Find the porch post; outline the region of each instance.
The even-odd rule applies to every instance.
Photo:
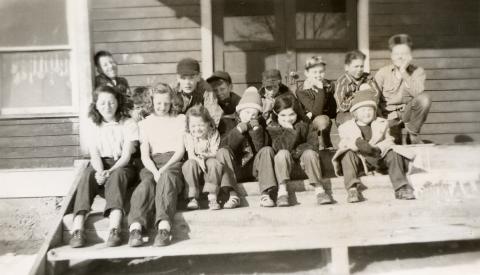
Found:
[[[357,29],[358,41],[358,46],[359,50],[363,52],[366,56],[365,65],[365,71],[370,71],[369,43],[369,0],[359,0],[358,3],[357,17],[358,19]]]
[[[76,76],[72,85],[78,92],[77,97],[78,99],[75,107],[78,108],[79,120],[79,130],[80,152],[83,156],[88,153],[87,137],[88,135],[86,127],[88,120],[88,108],[91,98],[93,84],[92,77],[92,60],[90,35],[89,12],[89,0],[70,0],[68,2],[72,25],[71,23],[72,33],[71,42],[73,55],[72,56],[75,60],[75,70]]]
[[[213,70],[213,47],[212,24],[212,0],[204,0],[200,1],[201,9],[201,65],[202,77],[206,78],[212,74]]]

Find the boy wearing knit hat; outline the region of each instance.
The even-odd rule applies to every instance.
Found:
[[[375,78],[381,91],[380,110],[383,116],[389,120],[391,126],[401,127],[403,123],[408,132],[407,143],[416,144],[424,143],[420,137],[420,130],[427,118],[431,104],[431,99],[429,95],[424,92],[426,76],[424,69],[412,64],[412,39],[406,34],[398,34],[391,37],[388,42],[391,53],[391,64],[382,68],[376,73]]]
[[[333,165],[337,176],[344,176],[344,180],[345,186],[348,191],[347,201],[351,203],[358,202],[363,200],[362,190],[366,188],[361,182],[359,178],[363,173],[367,174],[370,169],[388,169],[388,173],[394,189],[396,198],[404,200],[416,199],[413,193],[413,188],[407,180],[406,175],[408,168],[408,162],[414,159],[414,153],[403,147],[395,145],[389,131],[388,120],[381,118],[376,118],[376,108],[375,93],[367,86],[362,85],[359,92],[355,93],[350,110],[354,118],[345,122],[338,128],[340,139],[339,148],[332,160]]]
[[[200,76],[200,65],[197,60],[190,58],[184,58],[177,63],[177,77],[176,81],[172,86],[173,90],[183,98],[183,107],[181,113],[185,114],[188,109],[195,105],[204,105],[214,119],[217,125],[223,112],[217,101],[217,98],[209,84]]]
[[[262,194],[261,199],[261,206],[266,207],[271,207],[275,206],[273,199],[276,195],[277,184],[274,169],[274,152],[271,146],[271,142],[265,127],[265,122],[260,114],[262,110],[262,104],[260,96],[255,87],[249,87],[245,91],[236,108],[236,119],[228,125],[220,124],[219,129],[221,136],[220,148],[217,154],[217,159],[223,164],[229,178],[229,180],[238,182],[257,178],[259,182]]]

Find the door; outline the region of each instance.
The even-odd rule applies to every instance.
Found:
[[[242,94],[247,85],[261,86],[261,73],[266,69],[276,68],[281,70],[284,80],[289,71],[297,71],[303,79],[303,67],[306,59],[314,55],[322,55],[327,62],[327,78],[336,79],[343,71],[343,63],[344,55],[347,50],[356,48],[356,0],[213,0],[214,65],[215,70],[225,70],[231,74],[236,93]]]

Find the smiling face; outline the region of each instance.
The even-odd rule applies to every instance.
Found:
[[[354,115],[356,119],[359,124],[364,125],[368,125],[374,120],[375,116],[375,108],[370,106],[363,106],[365,107],[361,107],[354,111]]]
[[[253,108],[245,108],[238,112],[241,123],[242,122],[245,123],[246,123],[252,120],[253,119],[257,119],[258,117],[259,112],[257,109]]]
[[[313,67],[308,69],[309,70],[305,70],[305,75],[308,79],[316,81],[322,81],[325,77],[325,75],[326,69],[324,65],[319,64],[319,65]]]
[[[400,45],[396,45],[392,48],[391,55],[391,59],[393,64],[397,67],[401,67],[402,65],[410,63],[412,59],[412,55],[411,50],[409,46],[404,44],[398,44]]]
[[[202,117],[198,116],[189,116],[189,131],[192,136],[196,138],[204,138],[207,136],[209,127],[208,123],[204,121]]]
[[[102,116],[104,121],[110,122],[115,121],[115,116],[118,106],[118,102],[114,95],[110,93],[105,92],[101,92],[98,94],[98,98],[95,105],[97,110]]]
[[[153,105],[154,111],[157,116],[168,116],[171,106],[171,98],[169,93],[165,93],[159,94],[158,93],[153,95]]]
[[[113,57],[109,56],[101,56],[98,61],[99,67],[99,71],[104,74],[110,78],[113,78],[117,76],[117,65]]]
[[[290,107],[290,108],[283,109],[283,110],[279,112],[277,116],[278,118],[278,122],[281,126],[288,125],[292,125],[296,122],[297,118],[297,115],[293,108]]]
[[[364,72],[364,60],[362,59],[353,59],[350,63],[345,65],[345,71],[350,75],[356,79],[359,79],[362,75]]]
[[[177,75],[177,80],[179,84],[181,92],[182,91],[188,94],[188,93],[192,93],[195,89],[199,80],[199,75],[197,74],[193,75]]]

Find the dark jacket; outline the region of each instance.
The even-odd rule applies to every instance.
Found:
[[[266,128],[272,140],[272,146],[275,152],[277,152],[280,150],[288,150],[291,154],[294,159],[299,159],[303,152],[308,149],[318,151],[319,146],[317,133],[312,129],[311,125],[301,120],[297,120],[297,122],[293,125],[293,129],[289,129],[281,127],[277,122]]]
[[[125,78],[121,77],[115,77],[115,82],[107,76],[105,74],[101,73],[95,77],[95,88],[97,88],[101,86],[108,86],[117,88],[122,94],[128,97],[130,93],[130,90],[128,82]]]
[[[207,91],[212,91],[211,87],[205,80],[201,79],[197,84],[197,85],[194,91],[190,94],[186,94],[181,91],[180,88],[179,84],[175,84],[172,88],[173,88],[174,92],[180,94],[184,101],[183,108],[181,113],[184,113],[193,106],[198,104],[203,105],[204,103],[204,93]]]
[[[260,126],[256,129],[249,129],[247,132],[241,133],[236,126],[240,123],[238,116],[237,118],[233,119],[222,119],[218,128],[219,132],[221,136],[220,148],[228,148],[232,151],[234,156],[237,163],[241,163],[244,153],[244,149],[246,146],[250,146],[254,155],[262,148],[271,144],[271,140],[268,133],[265,129],[265,121],[261,117],[259,118]]]
[[[276,97],[287,93],[290,93],[294,95],[294,94],[287,86],[282,83],[280,83],[279,86],[279,90],[276,96]],[[260,96],[263,98],[265,97],[265,88],[266,87],[262,86],[259,91]]]
[[[218,100],[218,103],[222,109],[225,115],[229,115],[234,114],[236,110],[236,106],[237,106],[241,98],[239,95],[233,92],[231,92],[230,95],[230,97],[225,100],[222,101]]]
[[[312,115],[312,120],[317,116],[322,115],[326,115],[331,118],[335,118],[336,114],[336,104],[334,96],[335,90],[335,86],[333,81],[328,80],[324,80],[324,89],[319,89],[310,85],[306,83],[302,83],[297,91],[297,95],[298,99],[306,113],[311,112],[313,116]]]

